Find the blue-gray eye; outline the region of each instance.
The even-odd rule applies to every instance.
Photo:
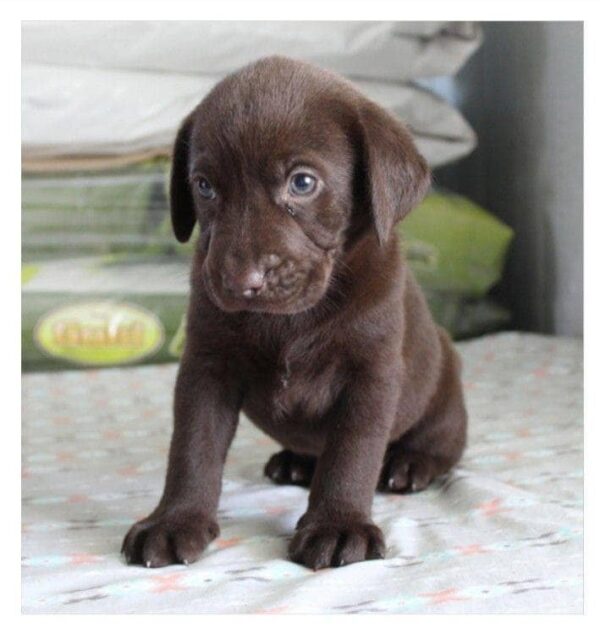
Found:
[[[305,196],[314,192],[317,184],[317,179],[309,173],[299,172],[292,176],[289,183],[289,190],[291,194],[298,196]]]
[[[205,178],[200,178],[198,182],[198,190],[201,196],[206,199],[215,199],[216,194],[212,186],[209,181]]]

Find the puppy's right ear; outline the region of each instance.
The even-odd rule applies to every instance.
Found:
[[[193,231],[196,220],[194,209],[194,203],[189,178],[189,164],[190,134],[193,120],[189,116],[179,128],[174,145],[170,181],[170,203],[171,219],[174,233],[178,241],[183,243],[188,241]]]

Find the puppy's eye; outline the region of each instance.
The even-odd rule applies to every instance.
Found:
[[[289,190],[291,194],[298,196],[305,196],[314,192],[317,184],[317,179],[309,173],[300,172],[295,174],[290,178],[289,185]]]
[[[202,197],[208,200],[216,198],[216,193],[213,188],[209,181],[205,178],[200,178],[198,181],[198,191]]]

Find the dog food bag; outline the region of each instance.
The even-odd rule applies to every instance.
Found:
[[[169,345],[179,326],[187,301],[189,258],[176,252],[175,242],[167,225],[168,209],[165,193],[166,161],[149,161],[134,166],[97,171],[26,173],[22,179],[22,366],[25,371],[172,361]]]

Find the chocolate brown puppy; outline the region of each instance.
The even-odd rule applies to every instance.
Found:
[[[197,221],[202,229],[193,262],[186,342],[175,389],[174,424],[165,488],[157,509],[130,529],[122,545],[127,562],[151,567],[194,562],[219,531],[216,515],[224,463],[242,411],[284,449],[269,460],[264,471],[275,483],[310,485],[309,506],[299,522],[288,551],[292,560],[315,569],[384,557],[384,536],[370,518],[375,488],[396,493],[419,491],[458,462],[465,444],[466,416],[460,380],[460,362],[447,335],[434,324],[425,300],[401,254],[394,227],[421,199],[430,185],[429,170],[403,125],[342,78],[305,63],[275,56],[257,62],[223,79],[184,121],[175,140],[170,192],[172,221],[177,240],[188,240]]]

